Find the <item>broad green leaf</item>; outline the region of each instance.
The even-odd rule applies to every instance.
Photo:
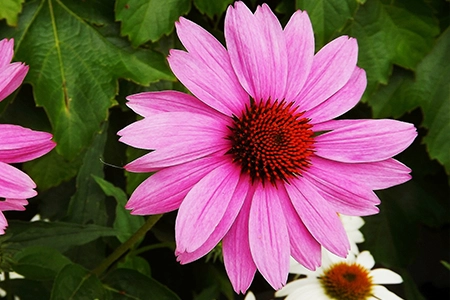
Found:
[[[212,18],[216,15],[220,15],[225,12],[229,4],[233,3],[233,0],[217,0],[213,1],[207,0],[194,0],[194,4],[199,11],[204,14],[205,14],[211,18]]]
[[[359,7],[350,28],[349,34],[357,38],[359,47],[359,65],[366,70],[368,78],[368,87],[369,93],[379,83],[387,84],[393,63],[408,69],[414,70],[416,66],[431,49],[435,38],[439,33],[439,28],[437,22],[434,18],[432,9],[420,0],[402,0],[398,1],[376,0],[368,0],[365,4]]]
[[[139,256],[129,254],[124,258],[126,259],[122,260],[117,263],[117,267],[120,268],[131,269],[137,271],[142,274],[146,276],[151,276],[151,271],[150,266],[147,260]]]
[[[99,279],[88,271],[79,265],[73,264],[69,264],[60,271],[55,280],[51,294],[51,300],[66,300],[89,299],[105,299],[106,293]]]
[[[38,246],[34,246],[23,249],[14,256],[15,263],[13,266],[14,271],[29,279],[41,281],[42,280],[53,280],[61,269],[68,264],[72,264],[69,259],[53,248]]]
[[[10,239],[7,242],[7,247],[11,249],[19,249],[32,246],[47,246],[59,250],[60,252],[64,252],[73,246],[85,244],[100,237],[109,236],[115,236],[116,232],[113,228],[103,227],[91,224],[87,225],[81,225],[72,223],[56,222],[44,222],[40,221],[34,222],[24,222],[11,220],[9,224],[7,235],[11,235]]]
[[[11,291],[9,296],[17,295],[20,300],[48,300],[50,297],[50,292],[47,287],[44,286],[44,282],[42,282],[26,279],[12,279],[8,281],[0,281],[0,288]],[[14,297],[13,299],[18,299]]]
[[[83,1],[55,0],[35,0],[26,3],[19,20],[19,28],[12,30],[0,30],[4,34],[14,37],[16,42],[15,59],[25,62],[31,67],[25,82],[32,83],[36,104],[44,107],[53,128],[54,137],[58,145],[56,149],[66,159],[71,160],[83,149],[89,145],[95,132],[99,130],[101,123],[107,119],[109,108],[114,104],[113,100],[117,90],[117,78],[124,78],[145,85],[163,79],[169,80],[173,78],[165,62],[164,57],[148,50],[135,51],[116,43],[102,35],[96,28],[108,28],[114,25],[113,21],[100,27],[94,27],[64,4],[69,2],[72,7],[85,5]]]
[[[10,26],[17,26],[17,24],[18,16],[22,9],[22,4],[25,0],[3,0],[1,1],[0,2],[0,20],[5,19],[6,19],[6,23]]]
[[[117,269],[109,274],[108,274],[104,281],[107,286],[106,289],[110,290],[111,294],[111,299],[115,300],[122,299],[127,299],[144,300],[148,299],[169,300],[179,300],[180,298],[173,292],[155,280],[140,273],[134,270],[128,269]]]
[[[75,194],[71,199],[68,211],[69,220],[76,223],[85,224],[91,222],[98,225],[105,225],[107,216],[105,207],[104,194],[93,178],[92,175],[103,177],[103,169],[104,165],[100,159],[103,153],[106,141],[107,133],[107,123],[105,122],[100,132],[97,133],[92,144],[84,156],[82,165],[78,173],[76,182],[77,190]]]
[[[27,173],[35,182],[41,191],[57,186],[63,182],[67,181],[76,176],[81,163],[80,159],[76,159],[71,162],[67,161],[55,151],[51,151],[51,152],[39,158],[24,164],[24,169]]]
[[[145,222],[144,218],[141,216],[135,216],[130,214],[130,211],[126,210],[125,207],[128,198],[124,191],[105,180],[96,176],[92,176],[96,182],[107,196],[110,196],[115,198],[117,202],[116,209],[116,216],[113,227],[117,230],[117,237],[121,243],[122,243],[129,239]]]
[[[320,48],[333,37],[337,36],[339,32],[343,29],[346,23],[353,17],[358,5],[355,0],[342,0],[338,1],[332,0],[319,0],[315,1],[301,0],[296,0],[296,8],[303,10],[306,10],[311,20],[313,26],[315,37],[316,47]]]
[[[168,34],[173,30],[175,21],[181,16],[189,12],[190,8],[190,0],[168,0],[164,1],[154,0],[143,1],[139,0],[116,0],[116,20],[122,21],[121,33],[125,36],[129,36],[132,45],[136,47],[149,41],[155,42],[161,37]]]

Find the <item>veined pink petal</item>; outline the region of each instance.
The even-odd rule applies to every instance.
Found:
[[[160,91],[158,92],[145,92],[132,95],[127,97],[127,104],[133,111],[142,116],[146,117],[150,117],[156,114],[167,112],[188,112],[198,114],[202,114],[214,118],[229,118],[218,112],[191,95],[176,91]]]
[[[12,166],[2,162],[0,162],[0,198],[22,199],[34,197],[37,193],[33,190],[36,186],[35,184],[28,175]]]
[[[325,133],[316,137],[316,155],[325,158],[338,161],[350,163],[371,162],[385,160],[396,155],[408,147],[413,141],[417,135],[416,129],[413,124],[403,122],[394,120],[383,119],[381,120],[360,120],[348,126],[339,128],[330,132]]]
[[[4,124],[0,124],[0,161],[7,163],[15,163],[28,161],[41,156],[47,153],[57,145],[52,140],[52,135],[46,132],[34,131],[30,129],[15,125]]]
[[[304,87],[302,92],[297,99],[297,103],[302,111],[311,109],[324,101],[334,94],[345,85],[350,78],[356,66],[358,50],[357,43],[355,39],[342,36],[332,41],[323,47],[314,57],[313,63],[311,68],[311,72]]]
[[[0,69],[0,101],[4,100],[8,96],[15,90],[18,88],[23,81],[28,71],[28,67],[21,63],[17,62],[18,63],[13,63],[5,66]]]
[[[238,184],[235,189],[232,196],[228,206],[225,211],[224,215],[214,230],[209,236],[204,243],[196,250],[192,252],[187,252],[179,253],[177,259],[183,264],[191,262],[196,260],[203,256],[213,249],[220,241],[230,229],[243,205],[244,201],[247,196],[249,188],[248,181],[249,180],[248,176],[242,175],[241,174]],[[201,224],[197,224],[196,228],[201,227]]]
[[[7,229],[8,223],[3,213],[2,212],[1,210],[0,213],[0,235],[4,234],[5,232],[6,227]]]
[[[287,56],[286,43],[282,28],[277,18],[266,4],[258,7],[254,15],[251,12],[243,2],[235,2],[234,7],[229,6],[225,19],[225,37],[228,50],[232,65],[241,84],[248,94],[257,101],[270,99],[275,100],[279,100],[284,99],[286,90],[287,78]]]
[[[280,289],[286,282],[289,269],[289,256],[290,252],[289,241],[289,237],[285,218],[280,201],[280,195],[276,188],[270,184],[263,186],[259,182],[253,197],[250,211],[249,224],[249,231],[250,247],[253,259],[259,271],[274,289]]]
[[[177,52],[172,52],[169,58],[169,62],[174,72],[183,84],[186,82],[185,86],[202,101],[221,112],[229,116],[233,114],[240,113],[244,107],[243,103],[248,102],[248,96],[241,86],[232,67],[228,53],[224,47],[215,37],[198,25],[182,17],[176,24],[177,33],[179,38],[185,47],[189,54],[176,57],[172,56]],[[192,64],[192,73],[182,64],[187,62],[180,61],[178,59],[186,56]]]
[[[367,81],[365,72],[363,69],[356,67],[348,82],[337,92],[325,101],[304,113],[303,117],[311,119],[311,123],[314,124],[330,120],[339,116],[350,110],[352,108],[358,103],[362,96],[366,87]]]
[[[319,243],[331,252],[342,257],[346,256],[350,247],[347,235],[337,213],[329,203],[317,192],[316,188],[302,178],[297,180],[293,180],[290,185],[286,184],[285,186],[293,205],[301,219],[312,235]]]
[[[250,251],[249,236],[249,218],[250,208],[254,192],[253,186],[249,186],[249,191],[245,200],[243,206],[234,223],[223,239],[222,245],[224,264],[228,275],[236,293],[245,293],[248,289],[254,277],[256,270],[256,266],[254,262]]]
[[[314,36],[311,23],[307,13],[299,10],[294,13],[284,29],[288,59],[288,66],[287,89],[286,99],[291,100],[295,99],[301,91],[310,72],[314,56]]]
[[[0,211],[10,211],[12,210],[17,211],[21,211],[25,210],[25,207],[28,203],[29,202],[25,199],[15,199],[7,198],[7,199],[0,201]]]
[[[411,177],[410,173],[411,169],[395,159],[388,159],[383,161],[368,163],[355,163],[351,164],[338,162],[325,159],[316,156],[314,159],[314,167],[322,170],[322,174],[329,172],[336,174],[340,177],[345,177],[352,181],[362,184],[373,190],[385,189],[393,186],[401,184],[409,180]],[[329,178],[327,174],[324,179]]]
[[[166,168],[154,174],[138,186],[131,196],[124,208],[132,210],[131,214],[140,215],[148,215],[164,213],[177,209],[191,188],[207,174],[227,161],[222,157],[208,157],[172,167]]]
[[[288,228],[291,251],[290,253],[293,258],[308,269],[314,270],[321,265],[321,246],[314,238],[305,226],[294,208],[284,187],[277,190],[280,196],[280,201],[284,215],[285,215],[287,227]]]
[[[0,69],[9,64],[11,61],[14,55],[14,39],[4,39],[0,41]]]
[[[203,177],[188,193],[180,206],[176,221],[175,230],[175,235],[177,246],[176,251],[179,253],[195,251],[206,242],[207,238],[212,234],[224,216],[236,190],[240,176],[240,169],[234,164],[230,163],[219,166]],[[236,197],[241,197],[242,202],[245,196],[245,190],[242,190],[240,195],[236,195]],[[237,216],[230,216],[234,219]]]

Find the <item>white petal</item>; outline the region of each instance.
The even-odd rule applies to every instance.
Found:
[[[398,274],[388,269],[380,268],[378,269],[372,270],[370,273],[371,278],[372,277],[374,285],[375,284],[395,284],[402,283],[403,281],[402,277]]]
[[[375,264],[374,258],[373,257],[370,253],[369,251],[364,251],[360,253],[356,259],[356,263],[357,263],[364,267],[368,270],[371,270]]]
[[[373,294],[377,299],[388,300],[403,300],[403,299],[387,289],[384,286],[376,285],[374,286],[373,287]]]

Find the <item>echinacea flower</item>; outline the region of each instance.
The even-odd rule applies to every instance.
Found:
[[[374,258],[369,251],[363,251],[358,255],[350,254],[347,259],[343,259],[336,257],[332,261],[325,255],[321,267],[316,270],[302,273],[307,278],[302,278],[291,282],[275,293],[275,297],[282,297],[287,296],[285,300],[300,300],[304,299],[327,300],[331,299],[338,300],[395,300],[402,299],[380,284],[397,284],[403,281],[400,275],[388,269],[380,268],[372,270],[375,264]]]
[[[0,124],[0,234],[4,234],[4,231],[8,223],[2,211],[15,210],[25,210],[24,206],[28,204],[27,199],[33,197],[37,194],[34,189],[36,186],[32,179],[26,174],[18,169],[10,165],[12,163],[19,163],[32,160],[45,154],[55,147],[55,143],[51,141],[52,135],[46,132],[33,131],[33,130],[16,125]],[[13,49],[14,41],[4,39],[0,41],[0,102],[10,94],[21,84],[28,70],[28,66],[18,62],[10,63],[13,56]]]
[[[225,268],[236,292],[246,292],[257,269],[275,290],[281,288],[287,280],[290,255],[308,268],[314,269],[320,265],[321,246],[344,258],[350,248],[348,239],[338,215],[363,216],[377,213],[379,200],[373,191],[402,183],[410,179],[410,169],[392,158],[411,144],[417,134],[413,124],[392,120],[333,120],[357,104],[366,86],[365,71],[356,66],[358,50],[356,40],[345,36],[334,39],[314,55],[314,36],[307,12],[296,11],[284,29],[267,4],[259,6],[254,14],[241,1],[228,8],[225,19],[225,34],[226,48],[208,32],[196,24],[182,17],[176,24],[177,34],[186,50],[171,50],[168,61],[173,73],[193,95],[172,91],[149,92],[128,96],[128,106],[144,118],[119,131],[120,141],[134,147],[153,151],[127,164],[124,169],[133,172],[157,172],[136,188],[125,207],[137,215],[159,214],[179,209],[175,226],[176,254],[181,263],[189,263],[203,256],[222,240]]]

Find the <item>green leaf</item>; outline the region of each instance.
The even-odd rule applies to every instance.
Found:
[[[421,0],[402,0],[398,1],[376,0],[369,0],[360,7],[355,15],[349,34],[357,38],[359,47],[359,65],[367,71],[369,93],[379,83],[387,84],[393,63],[408,69],[414,70],[416,66],[431,49],[435,38],[439,33],[438,22],[434,19],[432,9]]]
[[[103,227],[91,224],[87,225],[81,225],[72,223],[56,222],[43,222],[39,221],[35,222],[25,222],[10,220],[7,235],[11,235],[10,239],[7,242],[8,248],[13,249],[19,249],[32,246],[47,246],[59,250],[60,252],[64,252],[73,246],[85,244],[100,237],[107,236],[115,236],[116,232],[113,228]]]
[[[450,270],[450,263],[449,263],[445,261],[441,260],[441,264],[446,268],[449,270]]]
[[[103,164],[100,159],[103,153],[107,135],[107,123],[105,122],[102,129],[95,137],[93,143],[84,156],[83,163],[78,173],[76,182],[77,190],[75,194],[71,199],[68,212],[69,220],[76,223],[85,224],[91,222],[98,225],[105,225],[107,217],[105,206],[105,198],[102,191],[93,178],[92,175],[100,176],[103,177]]]
[[[26,2],[19,20],[19,28],[12,30],[5,29],[2,33],[15,38],[16,44],[16,59],[27,63],[30,67],[26,82],[32,84],[37,105],[44,107],[53,128],[54,137],[58,145],[56,149],[65,159],[72,160],[83,149],[89,145],[95,132],[99,130],[101,123],[108,118],[108,109],[114,104],[113,100],[117,90],[117,81],[118,77],[132,80],[143,85],[163,79],[170,80],[174,78],[166,65],[164,57],[148,50],[135,51],[117,44],[104,36],[94,27],[79,16],[64,3],[69,2],[72,6],[87,6],[84,1],[42,0]],[[103,27],[115,26],[112,19],[110,24],[103,24]],[[164,71],[160,68],[164,65]]]
[[[194,0],[194,4],[199,11],[203,14],[205,14],[211,18],[212,18],[216,15],[220,16],[223,12],[224,13],[228,6],[229,5],[234,1],[232,0],[217,0],[213,1],[207,0]]]
[[[151,276],[151,271],[150,266],[147,260],[139,256],[132,255],[128,254],[125,258],[125,260],[122,260],[118,262],[117,267],[120,268],[131,269],[137,271],[142,274],[149,277]]]
[[[105,299],[106,293],[99,279],[81,266],[73,264],[69,264],[60,271],[55,280],[51,294],[51,300],[99,299]]]
[[[107,196],[111,196],[115,198],[117,202],[116,209],[116,216],[113,227],[117,230],[117,237],[121,243],[122,243],[129,239],[145,222],[144,218],[141,216],[134,216],[130,214],[130,211],[126,210],[125,207],[128,198],[124,191],[105,180],[96,176],[92,176],[96,182]]]
[[[23,249],[14,256],[15,263],[13,266],[14,271],[24,276],[28,279],[41,281],[42,280],[53,280],[61,269],[68,264],[72,264],[69,259],[53,248],[38,246],[34,246]]]
[[[110,298],[114,300],[123,299],[134,299],[138,300],[140,299],[144,300],[148,299],[169,300],[179,300],[180,298],[173,292],[155,280],[131,269],[116,269],[105,278],[104,283],[109,286],[106,288],[111,291],[112,297]]]
[[[9,291],[8,296],[13,295],[17,296],[21,300],[48,300],[50,297],[50,291],[44,286],[44,282],[37,281],[25,279],[11,279],[8,281],[0,281],[0,288]],[[14,297],[13,299],[18,299]]]
[[[296,0],[296,8],[303,10],[306,10],[311,20],[313,26],[315,37],[316,47],[320,48],[332,38],[336,36],[344,27],[348,20],[352,18],[358,6],[355,0],[342,0],[338,1],[332,0],[320,0],[314,1],[300,0]]]
[[[5,19],[6,19],[6,23],[10,26],[17,26],[18,16],[22,9],[22,4],[25,0],[4,0],[0,1],[0,20]]]
[[[136,47],[146,42],[150,41],[154,42],[164,35],[168,34],[173,30],[175,21],[181,16],[189,12],[190,8],[190,0],[168,0],[164,1],[154,0],[145,1],[137,0],[116,0],[116,20],[122,22],[121,33],[128,36],[133,46]]]

